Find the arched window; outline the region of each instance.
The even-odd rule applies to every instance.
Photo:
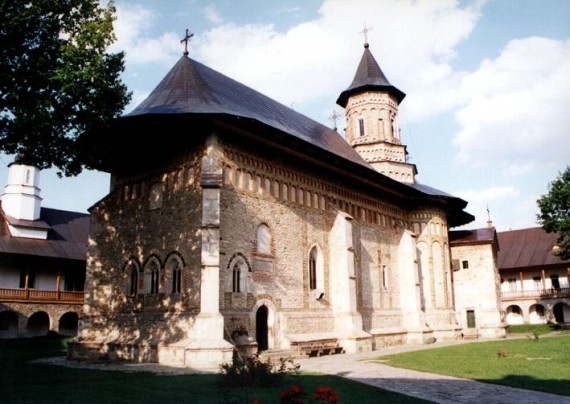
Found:
[[[266,224],[262,224],[258,226],[256,233],[256,249],[257,253],[271,255],[271,234],[269,228]]]
[[[182,286],[182,273],[183,263],[181,257],[176,254],[174,254],[167,258],[165,266],[166,284],[166,290],[168,293],[177,294],[181,293],[183,289]]]
[[[309,255],[309,286],[310,290],[313,290],[317,288],[317,252],[316,247],[313,247]]]
[[[138,276],[140,267],[135,258],[131,258],[124,268],[125,278],[125,294],[128,296],[136,296],[138,292],[138,281],[139,277]]]
[[[243,293],[247,292],[247,279],[249,268],[244,256],[238,253],[231,259],[229,267],[231,271],[231,278],[232,276],[231,286],[232,292],[237,293]]]
[[[320,247],[317,245],[313,245],[309,252],[308,259],[308,283],[309,289],[311,296],[317,299],[321,299],[323,296],[325,291],[324,288],[324,281],[325,277],[324,268],[324,261],[322,253]]]
[[[158,259],[152,257],[145,266],[144,271],[144,290],[146,294],[159,294],[160,278],[160,265]]]

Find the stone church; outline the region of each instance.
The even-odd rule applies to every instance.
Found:
[[[308,350],[318,347],[336,352],[361,352],[398,344],[422,343],[460,338],[463,330],[456,317],[448,230],[472,222],[464,200],[416,182],[417,167],[409,162],[398,123],[398,108],[406,95],[388,81],[366,43],[353,79],[336,101],[345,111],[345,136],[188,57],[186,51],[144,102],[103,131],[83,136],[94,166],[111,174],[110,193],[92,207],[87,266],[85,303],[78,336],[70,346],[69,357],[77,359],[102,358],[165,363],[176,366],[216,366],[231,359],[233,346],[240,345],[261,350]]]

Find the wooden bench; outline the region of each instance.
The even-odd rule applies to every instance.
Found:
[[[336,339],[327,339],[325,340],[321,340],[301,341],[293,343],[292,346],[294,348],[301,354],[305,356],[312,357],[318,357],[324,355],[329,355],[343,353],[344,351]]]

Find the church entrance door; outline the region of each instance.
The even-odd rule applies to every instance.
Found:
[[[268,323],[267,325],[268,317],[268,311],[267,306],[263,305],[257,310],[256,317],[256,338],[258,345],[258,351],[264,351],[268,349]]]

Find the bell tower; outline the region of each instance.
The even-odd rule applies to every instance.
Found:
[[[345,117],[346,123],[345,132],[347,141],[361,156],[366,161],[379,172],[401,182],[414,183],[417,170],[415,165],[407,162],[407,153],[406,146],[401,143],[400,130],[398,122],[398,107],[406,95],[389,82],[370,51],[367,41],[364,45],[364,51],[353,80],[350,86],[340,94],[337,103],[345,109]]]

